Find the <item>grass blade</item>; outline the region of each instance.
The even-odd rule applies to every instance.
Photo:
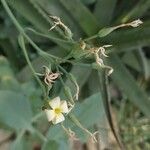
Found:
[[[150,115],[150,102],[142,89],[139,88],[137,84],[133,77],[125,67],[121,61],[115,54],[111,54],[111,55],[108,61],[109,65],[111,65],[113,67],[114,71],[112,75],[112,78],[118,86],[128,97],[148,118]]]
[[[83,30],[86,34],[91,35],[97,32],[99,26],[97,21],[96,20],[96,19],[88,9],[78,0],[60,0],[60,1],[62,4],[74,18],[74,19],[78,21],[79,25],[81,26]]]
[[[113,12],[116,5],[117,0],[112,0],[114,1],[110,0],[97,0],[97,3],[95,5],[94,15],[95,15],[97,19],[100,24],[101,28],[102,27],[109,25],[109,24],[111,21],[113,16]]]

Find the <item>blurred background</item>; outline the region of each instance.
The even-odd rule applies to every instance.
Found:
[[[0,150],[72,150],[115,150],[119,149],[136,150],[150,150],[150,56],[150,0],[1,0],[0,11]],[[110,27],[133,21],[140,18],[144,23],[137,28],[127,27],[116,30],[105,37],[99,38],[94,42],[97,46],[106,44],[113,45],[108,51],[108,56],[106,63],[115,70],[109,77],[107,81],[103,75],[103,71],[98,74],[96,70],[86,66],[78,66],[67,63],[63,63],[61,66],[74,75],[80,88],[79,100],[71,113],[75,114],[84,127],[92,132],[99,131],[96,135],[97,143],[93,143],[91,137],[86,133],[66,116],[65,126],[75,132],[77,139],[67,136],[60,124],[56,125],[49,124],[42,110],[43,102],[42,90],[36,81],[28,65],[23,52],[18,43],[18,36],[23,32],[44,51],[56,56],[63,58],[75,47],[61,34],[59,27],[51,31],[48,31],[53,24],[52,20],[50,19],[49,15],[59,16],[62,22],[72,31],[74,40],[79,41],[80,38],[84,39],[93,36],[101,29],[105,27]],[[29,58],[36,72],[41,72],[43,64],[49,66],[49,62],[46,61],[39,55],[34,46],[25,41]],[[50,98],[60,95],[65,98],[61,82],[57,80],[50,92]],[[62,75],[63,80],[68,87],[72,89],[72,85],[67,77]],[[90,64],[92,59],[83,58],[80,63],[86,62]],[[16,20],[12,17],[10,11],[15,16]],[[71,58],[71,61],[77,58]],[[121,143],[121,149],[118,143]]]

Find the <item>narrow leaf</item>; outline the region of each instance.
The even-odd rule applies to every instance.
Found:
[[[133,77],[125,67],[118,57],[114,54],[111,54],[108,61],[109,65],[111,65],[112,68],[113,66],[114,71],[112,75],[111,74],[112,78],[118,86],[128,97],[130,101],[131,101],[148,117],[150,116],[150,102],[144,92],[137,84]]]
[[[111,22],[113,15],[114,10],[116,5],[117,0],[97,0],[96,4],[95,5],[94,14],[96,17],[101,27],[103,27],[107,25],[109,25],[110,21]]]

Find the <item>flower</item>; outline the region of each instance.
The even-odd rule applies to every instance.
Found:
[[[45,70],[44,79],[45,84],[47,84],[49,86],[56,81],[53,80],[55,80],[59,77],[60,73],[55,72],[57,73],[52,73],[48,67],[44,66]]]
[[[63,100],[61,102],[60,97],[57,97],[53,99],[49,102],[49,104],[52,109],[45,109],[45,111],[47,118],[50,123],[51,120],[53,124],[57,124],[65,120],[65,118],[63,114],[65,113],[69,113],[69,111],[68,107],[67,102]]]

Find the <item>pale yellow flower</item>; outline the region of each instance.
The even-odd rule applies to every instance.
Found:
[[[46,115],[49,122],[52,121],[53,124],[56,124],[61,122],[65,120],[65,118],[63,114],[67,113],[65,114],[69,113],[69,111],[68,107],[67,102],[63,100],[61,102],[60,97],[57,97],[53,99],[49,102],[49,104],[52,109],[45,109]]]

